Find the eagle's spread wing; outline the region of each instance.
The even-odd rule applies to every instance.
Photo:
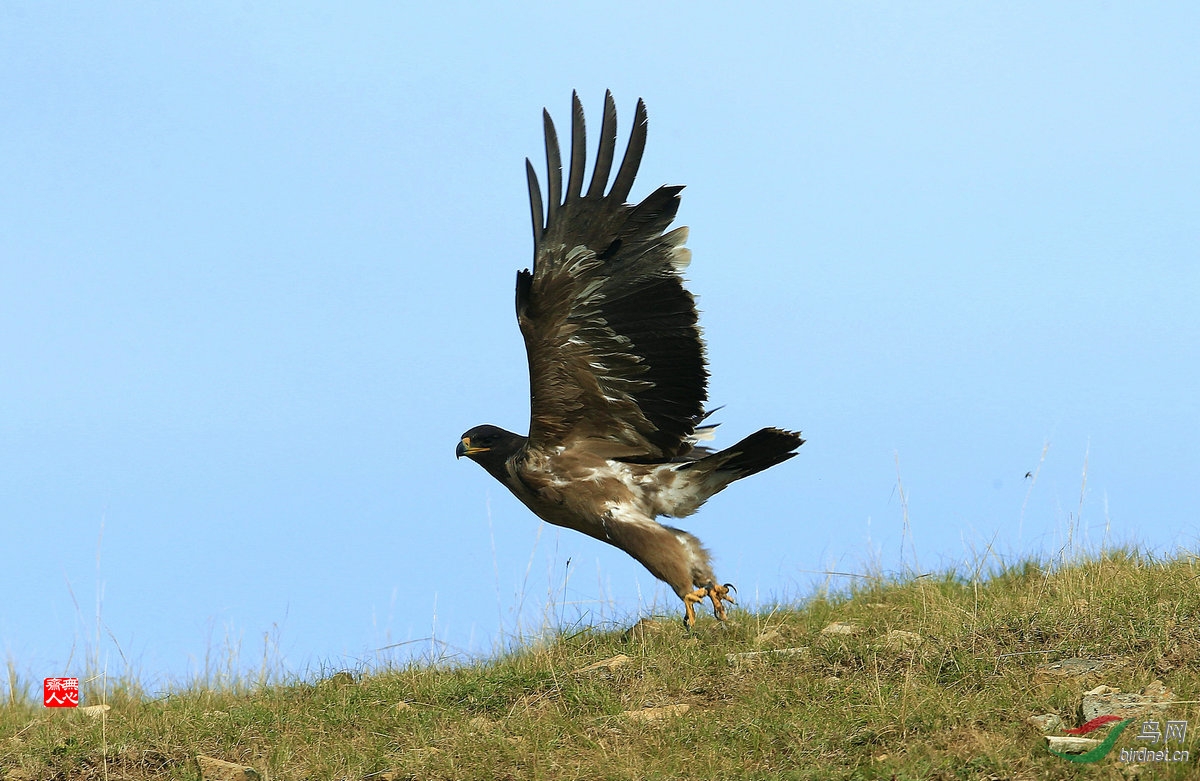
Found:
[[[528,353],[531,389],[530,445],[536,447],[570,446],[586,439],[589,451],[608,458],[649,462],[667,460],[692,450],[689,439],[703,415],[707,373],[694,299],[684,287],[681,272],[690,259],[684,227],[665,233],[678,210],[680,186],[662,186],[637,205],[626,204],[645,146],[647,118],[644,104],[639,100],[629,145],[610,189],[605,193],[613,161],[617,135],[615,103],[607,93],[597,160],[586,193],[582,189],[586,158],[584,116],[578,96],[574,95],[570,165],[564,194],[558,138],[548,113],[544,114],[548,175],[548,200],[545,209],[533,164],[526,160],[534,234],[534,269],[517,274],[516,310]]]

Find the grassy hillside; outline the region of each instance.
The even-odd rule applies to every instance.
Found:
[[[246,764],[268,779],[543,778],[547,779],[704,778],[921,779],[1200,778],[1200,589],[1200,559],[1190,557],[1162,560],[1116,552],[1098,560],[1048,570],[1031,563],[976,582],[951,575],[862,584],[851,594],[757,614],[735,611],[724,626],[707,617],[689,636],[673,616],[631,632],[579,629],[475,666],[416,665],[370,676],[342,673],[320,681],[231,692],[192,689],[151,701],[119,688],[105,695],[111,709],[98,716],[21,702],[0,706],[0,779],[201,778],[196,754]],[[1105,759],[1084,766],[1050,755],[1040,732],[1025,720],[1033,714],[1058,714],[1067,727],[1078,726],[1081,693],[1101,683],[1132,692],[1159,679],[1184,703],[1169,706],[1160,718],[1189,721],[1186,739],[1171,748],[1191,750],[1189,763],[1132,765],[1118,760],[1119,749],[1146,746],[1130,728]],[[1099,671],[1081,676],[1055,674],[1046,663],[1077,657],[1102,660]],[[730,659],[728,655],[781,649],[799,650]]]

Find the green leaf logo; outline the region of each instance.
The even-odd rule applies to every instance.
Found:
[[[1100,760],[1108,754],[1123,731],[1134,720],[1130,718],[1121,721],[1110,731],[1102,743],[1094,748],[1082,754],[1068,754],[1048,749],[1049,753],[1071,762],[1078,763],[1092,763]]]

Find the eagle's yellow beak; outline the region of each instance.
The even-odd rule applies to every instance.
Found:
[[[472,447],[469,437],[463,437],[456,449],[456,459],[466,455],[468,456],[479,453],[486,452],[491,448],[483,447]]]

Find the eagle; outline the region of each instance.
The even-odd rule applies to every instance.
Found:
[[[695,301],[681,277],[690,260],[686,226],[669,230],[680,203],[681,186],[661,186],[638,204],[627,203],[647,140],[647,111],[639,98],[630,139],[614,179],[609,183],[617,140],[617,115],[611,91],[606,93],[596,160],[585,192],[586,139],[584,113],[577,93],[573,93],[570,155],[565,187],[557,132],[548,111],[543,111],[548,180],[545,203],[533,164],[525,159],[534,239],[533,269],[517,272],[515,310],[527,352],[532,405],[527,437],[489,424],[473,427],[462,435],[455,452],[477,463],[544,521],[583,533],[625,551],[673,589],[685,605],[684,625],[695,626],[695,605],[709,598],[717,619],[724,620],[734,587],[715,578],[708,551],[694,534],[655,520],[688,516],[730,483],[790,459],[804,442],[799,432],[766,427],[719,452],[700,444],[713,438],[714,425],[705,424],[708,370]]]

